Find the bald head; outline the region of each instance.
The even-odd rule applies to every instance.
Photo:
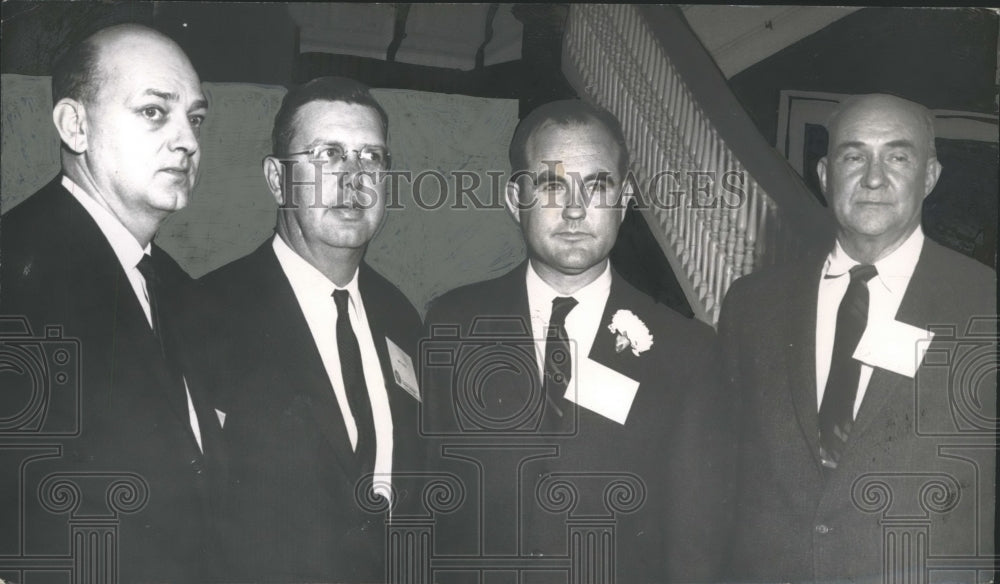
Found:
[[[928,156],[933,158],[936,154],[933,115],[926,107],[911,101],[887,94],[854,95],[841,102],[827,120],[826,126],[830,137],[829,142],[832,148],[841,138],[843,128],[863,118],[877,118],[884,115],[891,115],[901,120],[921,136],[921,146],[927,149]]]
[[[109,56],[135,57],[142,59],[165,55],[182,60],[193,73],[193,68],[183,50],[169,37],[151,28],[137,24],[121,24],[101,29],[68,50],[54,63],[52,77],[52,95],[54,104],[67,97],[85,104],[92,104],[96,98],[98,90],[109,77],[107,62]]]

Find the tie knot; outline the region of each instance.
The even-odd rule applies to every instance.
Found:
[[[332,295],[339,314],[347,314],[348,305],[350,294],[347,290],[338,289],[334,291]]]
[[[573,297],[555,297],[552,302],[552,310],[549,324],[553,326],[563,326],[566,318],[569,313],[579,302]]]
[[[872,265],[856,265],[850,269],[851,282],[859,280],[866,283],[878,274],[877,269]]]
[[[136,268],[147,282],[151,284],[157,282],[157,275],[150,255],[144,253],[142,257],[136,265]]]

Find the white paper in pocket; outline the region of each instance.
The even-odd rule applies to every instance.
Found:
[[[869,323],[852,358],[871,366],[885,369],[910,378],[914,376],[935,333],[891,319],[878,319]]]
[[[575,375],[575,382],[570,383],[564,398],[624,426],[639,386],[638,382],[603,365],[589,359],[584,359],[578,366]]]

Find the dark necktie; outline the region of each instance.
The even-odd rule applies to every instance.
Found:
[[[336,325],[337,342],[343,381],[346,395],[357,430],[357,439],[355,453],[361,468],[361,476],[371,472],[374,468],[376,448],[376,438],[374,421],[362,364],[362,358],[358,342],[350,322],[348,307],[350,296],[348,290],[334,290],[333,295],[338,314]]]
[[[564,414],[558,405],[565,392],[572,377],[572,361],[568,337],[565,327],[565,320],[568,314],[578,303],[573,297],[555,297],[552,302],[552,309],[546,333],[546,338],[544,360],[544,370],[545,374],[543,384],[546,402],[546,418],[550,412],[561,418]]]
[[[820,454],[823,466],[829,469],[835,469],[842,455],[854,421],[853,413],[859,382],[861,364],[852,357],[867,325],[869,294],[867,282],[877,274],[876,267],[869,265],[858,265],[850,269],[850,282],[838,310],[830,370],[819,412],[820,442]]]
[[[136,267],[145,279],[147,296],[149,303],[153,334],[159,343],[167,374],[172,381],[168,394],[177,409],[186,413],[188,411],[186,391],[180,366],[175,362],[174,355],[170,348],[170,335],[168,319],[164,317],[161,304],[163,297],[163,285],[150,255],[144,254],[141,260],[137,263]]]
[[[144,254],[141,260],[137,263],[136,267],[145,280],[147,296],[150,309],[152,328],[154,334],[160,342],[161,350],[166,360],[167,354],[163,337],[162,322],[160,316],[158,298],[161,284],[154,266],[150,255]]]

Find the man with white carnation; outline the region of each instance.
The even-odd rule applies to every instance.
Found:
[[[621,582],[709,581],[717,578],[730,502],[728,472],[734,449],[712,328],[679,315],[631,286],[612,269],[609,259],[631,195],[623,193],[629,157],[620,125],[611,113],[576,99],[542,105],[519,123],[509,148],[513,173],[505,196],[508,210],[523,232],[529,259],[504,276],[451,291],[433,302],[427,317],[427,342],[439,348],[444,336],[453,337],[451,367],[438,367],[433,357],[422,362],[425,397],[422,428],[430,440],[429,467],[461,476],[467,496],[462,508],[437,523],[436,553],[510,558],[506,567],[517,571],[522,581],[567,581],[558,558],[582,559],[571,540],[582,533],[579,518],[596,516],[606,538],[588,553],[592,563],[570,561],[570,580],[602,579],[612,573]]]

